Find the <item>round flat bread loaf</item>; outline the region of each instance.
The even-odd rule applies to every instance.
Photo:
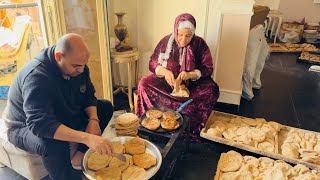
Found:
[[[148,118],[153,118],[158,119],[162,117],[162,112],[158,110],[147,110],[146,115]]]
[[[146,169],[151,167],[155,165],[156,165],[156,157],[155,157],[152,155],[148,153],[142,153],[144,154],[133,155],[133,161],[134,165],[135,165],[142,168]]]
[[[164,112],[163,115],[163,119],[177,120],[181,117],[179,115],[172,111],[166,111],[168,112]]]
[[[207,134],[208,134],[218,137],[222,137],[222,133],[218,130],[215,128],[211,128],[207,130]]]
[[[310,169],[304,165],[300,164],[297,164],[297,165],[293,167],[290,171],[290,172],[289,176],[294,177],[292,176],[296,176],[310,172]]]
[[[242,155],[237,152],[233,151],[226,152],[228,153],[223,154],[223,158],[219,161],[222,161],[218,163],[220,163],[220,167],[221,171],[226,172],[230,172],[239,170],[242,164],[243,160],[243,159]]]
[[[227,173],[223,173],[220,177],[219,180],[236,180],[240,178],[239,172],[225,172]]]
[[[109,163],[112,157],[108,155],[101,155],[96,152],[95,152],[91,154],[90,155],[88,158],[87,165],[89,169],[96,171],[106,167]]]
[[[101,169],[95,173],[95,176],[96,180],[121,180],[121,172],[120,168],[116,167],[109,167]]]
[[[123,154],[124,152],[124,147],[122,143],[118,142],[112,142],[113,150],[114,153],[119,154]]]
[[[259,125],[260,124],[262,123],[259,121],[254,120],[249,118],[244,118],[242,119],[241,119],[243,123],[244,123],[250,126],[254,126],[254,127]]]
[[[259,160],[260,167],[265,168],[271,168],[274,164],[274,160],[271,159],[267,157],[260,157]]]
[[[255,141],[260,142],[264,141],[266,137],[266,133],[256,128],[252,128],[248,133],[249,137]]]
[[[143,140],[139,138],[132,138],[131,140],[125,143],[124,144],[125,148],[125,152],[128,154],[134,155],[137,154],[141,154],[145,152],[146,148],[145,144]]]
[[[298,151],[299,149],[295,146],[291,146],[291,144],[289,143],[284,143],[281,147],[281,154],[286,155],[284,156],[290,157],[296,159],[300,158],[299,157],[299,151]]]
[[[160,126],[160,121],[159,119],[151,118],[146,118],[142,120],[141,125],[147,129],[151,130],[155,130],[159,128]]]
[[[146,176],[146,172],[144,168],[141,168],[136,166],[132,166],[130,167],[123,172],[122,176],[122,180],[140,180],[145,178]]]
[[[109,164],[109,167],[116,167],[120,168],[120,169],[122,172],[128,168],[130,164],[130,159],[128,160],[125,161],[127,162],[124,162],[115,157],[112,157],[112,158]]]
[[[135,114],[131,113],[123,113],[125,114],[120,114],[122,115],[118,116],[117,120],[117,124],[122,125],[120,126],[125,126],[132,125],[132,124],[137,122],[139,119]]]
[[[180,125],[176,120],[171,120],[165,119],[167,120],[163,120],[161,123],[161,127],[164,129],[169,130],[173,130],[177,129]]]
[[[228,128],[227,124],[221,121],[214,121],[214,123],[209,127],[212,128],[216,128],[217,129],[222,133]]]

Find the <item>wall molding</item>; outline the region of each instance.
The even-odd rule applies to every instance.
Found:
[[[242,92],[240,91],[235,91],[224,89],[220,89],[220,97],[218,98],[218,102],[229,104],[240,105],[241,96]]]

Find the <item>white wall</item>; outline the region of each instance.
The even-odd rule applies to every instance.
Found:
[[[318,3],[313,3],[313,0],[281,0],[279,9],[283,14],[284,21],[297,21],[299,22],[305,17],[306,22],[320,22],[320,4]]]
[[[196,30],[196,34],[199,36],[204,37],[205,32],[206,28],[206,18],[208,2],[207,0],[197,0],[196,2],[193,0],[152,0],[139,0],[138,3],[138,46],[141,53],[141,57],[139,62],[139,66],[140,70],[139,75],[140,78],[149,73],[148,66],[149,60],[151,55],[159,41],[165,36],[173,32],[174,23],[175,17],[184,12],[192,14],[195,17],[197,25]]]
[[[280,1],[283,1],[281,0],[255,0],[255,5],[260,5],[267,6],[272,10],[277,10],[279,9]]]
[[[210,49],[213,58],[213,62],[216,66],[214,73],[213,78],[220,86],[221,94],[219,101],[224,103],[239,104],[241,95],[241,83],[244,58],[249,30],[249,26],[252,13],[253,0],[160,0],[109,0],[109,6],[110,32],[113,32],[113,28],[116,23],[116,18],[113,12],[124,11],[128,13],[124,18],[124,22],[128,27],[133,44],[139,48],[140,55],[139,64],[139,78],[140,78],[150,73],[148,67],[150,57],[157,43],[166,35],[172,33],[173,29],[174,21],[177,15],[186,12],[192,14],[195,18],[197,23],[196,32],[197,35],[204,38]],[[120,69],[121,73],[115,73],[114,78],[121,78],[122,82],[126,84],[126,66]],[[225,36],[220,37],[221,33]],[[231,49],[229,45],[233,45]]]

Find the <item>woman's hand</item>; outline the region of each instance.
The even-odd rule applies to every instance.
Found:
[[[165,69],[164,75],[165,79],[170,86],[173,86],[175,81],[175,79],[173,73],[169,70]]]
[[[177,79],[179,79],[179,78],[185,81],[186,80],[192,79],[191,78],[190,73],[185,71],[182,71],[179,75]]]

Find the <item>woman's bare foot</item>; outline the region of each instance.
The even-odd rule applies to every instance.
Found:
[[[81,165],[82,159],[84,155],[85,154],[79,151],[77,151],[74,155],[71,160],[71,163],[73,167],[78,167],[76,168],[80,167],[81,170]]]

